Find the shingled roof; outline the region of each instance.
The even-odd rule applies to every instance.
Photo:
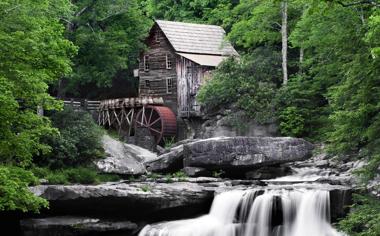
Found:
[[[225,32],[223,28],[219,26],[211,25],[198,24],[177,22],[170,21],[156,20],[157,25],[161,28],[167,38],[176,51],[182,53],[202,54],[211,55],[226,56],[230,56],[239,55],[236,51],[232,46],[225,38]]]

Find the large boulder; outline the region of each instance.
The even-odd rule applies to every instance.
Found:
[[[155,160],[146,162],[145,165],[148,171],[155,172],[164,173],[175,172],[180,170],[184,167],[183,164],[183,151],[184,145],[197,141],[199,140],[197,139],[187,139],[178,142],[174,144],[171,148],[163,150],[163,153],[156,158]]]
[[[179,170],[183,168],[183,148],[184,144],[180,145],[170,149],[170,151],[161,155],[156,159],[152,161],[146,162],[145,165],[148,171],[155,172],[165,173],[178,171]]]
[[[99,160],[95,163],[99,170],[105,173],[110,173],[128,175],[137,175],[146,173],[146,170],[144,164],[146,162],[154,160],[158,157],[156,154],[151,152],[148,150],[135,145],[125,143],[112,138],[108,135],[104,135],[102,139],[103,144],[106,154],[106,158]]]
[[[209,169],[222,169],[229,170],[234,169],[239,170],[249,169],[295,161],[304,160],[311,157],[313,148],[312,144],[302,139],[286,137],[221,137],[202,140],[184,145],[184,166],[201,167]]]
[[[29,188],[36,195],[45,198],[50,202],[50,208],[49,213],[57,215],[83,215],[99,217],[111,216],[112,217],[118,216],[130,219],[150,219],[154,216],[159,216],[161,213],[165,215],[197,214],[206,212],[214,196],[214,189],[218,186],[223,185],[223,183],[215,183],[213,187],[208,187],[207,184],[203,184],[188,182],[159,183],[155,182],[138,182],[128,183],[118,182],[95,185],[42,185]]]

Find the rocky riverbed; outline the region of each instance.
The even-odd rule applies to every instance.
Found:
[[[236,137],[232,138],[215,138],[203,140],[190,140],[179,143],[172,148],[165,150],[153,160],[148,158],[140,157],[141,162],[146,168],[140,176],[124,181],[94,185],[42,185],[29,188],[33,193],[50,201],[50,208],[36,218],[25,219],[20,223],[24,233],[29,236],[40,235],[44,236],[55,235],[137,235],[146,224],[164,221],[191,218],[208,213],[215,195],[232,190],[237,190],[262,192],[276,190],[318,189],[329,192],[331,217],[333,221],[345,214],[345,206],[351,203],[352,188],[358,181],[352,177],[352,171],[363,164],[356,162],[343,163],[339,161],[330,159],[324,154],[312,155],[313,145],[301,139],[283,138],[257,138]],[[191,177],[184,175],[166,175],[181,170],[197,177]],[[223,171],[223,176],[211,177],[215,171]],[[236,170],[241,170],[240,178],[236,178]],[[124,158],[117,158],[118,162]]]

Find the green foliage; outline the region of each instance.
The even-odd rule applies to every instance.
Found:
[[[45,200],[34,195],[28,188],[29,185],[34,185],[38,183],[38,179],[30,172],[18,167],[6,166],[0,166],[0,211],[10,211],[19,210],[23,212],[31,211],[37,213],[38,213],[40,208],[48,206],[48,202]]]
[[[69,184],[73,183],[86,184],[98,184],[102,182],[109,182],[121,180],[119,176],[111,174],[100,174],[93,168],[87,167],[67,168],[65,169],[51,170],[47,168],[36,167],[31,170],[36,176],[42,179],[46,179],[49,184]]]
[[[32,156],[40,152],[49,152],[49,147],[40,143],[40,139],[43,134],[55,132],[50,127],[48,119],[37,115],[38,105],[47,110],[60,107],[47,92],[48,85],[60,77],[70,72],[70,58],[75,54],[76,48],[67,40],[63,38],[64,28],[59,21],[59,17],[63,14],[69,12],[70,6],[69,1],[51,1],[45,0],[37,1],[27,0],[19,1],[16,5],[13,0],[5,0],[0,2],[0,52],[0,117],[1,121],[0,128],[0,161],[25,166],[30,164]]]
[[[143,192],[150,192],[151,191],[151,187],[147,185],[144,185],[140,187]]]
[[[185,172],[181,171],[178,171],[172,174],[173,179],[174,178],[177,178],[179,182],[180,181],[185,181],[188,176],[187,176]]]
[[[90,114],[84,111],[74,111],[71,107],[65,107],[64,111],[54,113],[51,118],[54,127],[56,127],[59,131],[59,135],[46,136],[44,140],[48,145],[52,147],[52,151],[48,154],[41,156],[43,157],[36,158],[36,162],[41,165],[45,165],[54,168],[61,168],[67,166],[71,167],[75,166],[84,165],[90,163],[95,159],[100,158],[104,156],[104,151],[102,147],[101,139],[103,132],[95,123]]]
[[[266,48],[257,48],[251,55],[242,57],[239,61],[232,59],[226,60],[213,74],[213,78],[206,83],[201,89],[197,97],[201,104],[210,109],[214,109],[231,104],[235,104],[240,108],[245,111],[247,115],[259,122],[264,123],[274,119],[275,98],[277,87],[279,86],[280,70],[280,62],[279,55]]]
[[[298,107],[286,107],[280,114],[279,118],[280,120],[280,129],[281,133],[285,135],[292,136],[300,137],[304,131],[304,127],[305,121],[304,119],[297,108]]]
[[[168,183],[172,183],[173,182],[172,175],[170,174],[166,174],[164,177],[166,182]]]
[[[151,172],[149,174],[148,172],[147,178],[149,178],[153,180],[156,180],[161,176],[155,173]]]
[[[351,236],[376,236],[380,235],[380,223],[379,225],[380,217],[380,201],[376,198],[364,195],[354,195],[355,203],[352,207],[351,211],[348,216],[339,222],[338,226],[342,230]]]
[[[28,185],[36,183],[36,179],[31,172],[21,169],[31,165],[33,156],[41,153],[45,154],[50,151],[50,147],[40,141],[44,135],[56,133],[55,129],[51,128],[49,119],[36,114],[39,107],[45,110],[60,109],[60,103],[55,101],[47,92],[48,86],[53,83],[59,78],[71,72],[71,63],[70,59],[76,52],[76,47],[69,41],[64,38],[64,27],[60,22],[60,17],[71,14],[71,5],[69,0],[42,0],[38,1],[30,0],[15,1],[11,0],[1,0],[0,5],[0,119],[0,177],[0,211],[7,210],[14,210],[38,212],[39,208],[47,206],[47,201],[37,197],[28,190]]]
[[[363,167],[356,171],[355,174],[359,176],[362,182],[363,183],[367,183],[374,178],[375,178],[378,173],[378,169],[380,165],[380,154],[375,154],[373,155],[369,155],[370,157],[368,163]]]
[[[172,137],[164,137],[164,148],[166,149],[170,149],[175,143],[175,138],[174,136]]]
[[[213,171],[212,174],[213,177],[218,178],[222,177],[225,173],[223,170],[215,170],[217,171]]]
[[[95,1],[91,0],[75,1],[75,10],[74,17],[69,20],[67,31],[68,37],[74,44],[79,46],[79,51],[77,56],[74,60],[74,72],[71,77],[69,86],[70,92],[75,92],[75,86],[86,84],[95,84],[99,87],[106,87],[111,86],[112,79],[120,72],[136,65],[138,55],[144,47],[143,41],[152,23],[142,13],[138,5],[136,0]]]
[[[147,15],[155,19],[162,19],[180,21],[190,22],[205,23],[221,23],[228,22],[229,18],[227,17],[231,9],[236,5],[237,1],[229,0],[184,0],[180,1],[162,0],[140,0],[140,4],[146,12]]]

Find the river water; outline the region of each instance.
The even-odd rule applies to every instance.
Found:
[[[165,222],[146,226],[140,233],[139,236],[344,236],[330,225],[330,195],[328,190],[310,185],[306,187],[299,187],[295,185],[285,186],[278,185],[274,187],[263,189],[235,190],[221,193],[215,196],[209,214],[194,219]],[[291,180],[298,180],[291,176]]]

